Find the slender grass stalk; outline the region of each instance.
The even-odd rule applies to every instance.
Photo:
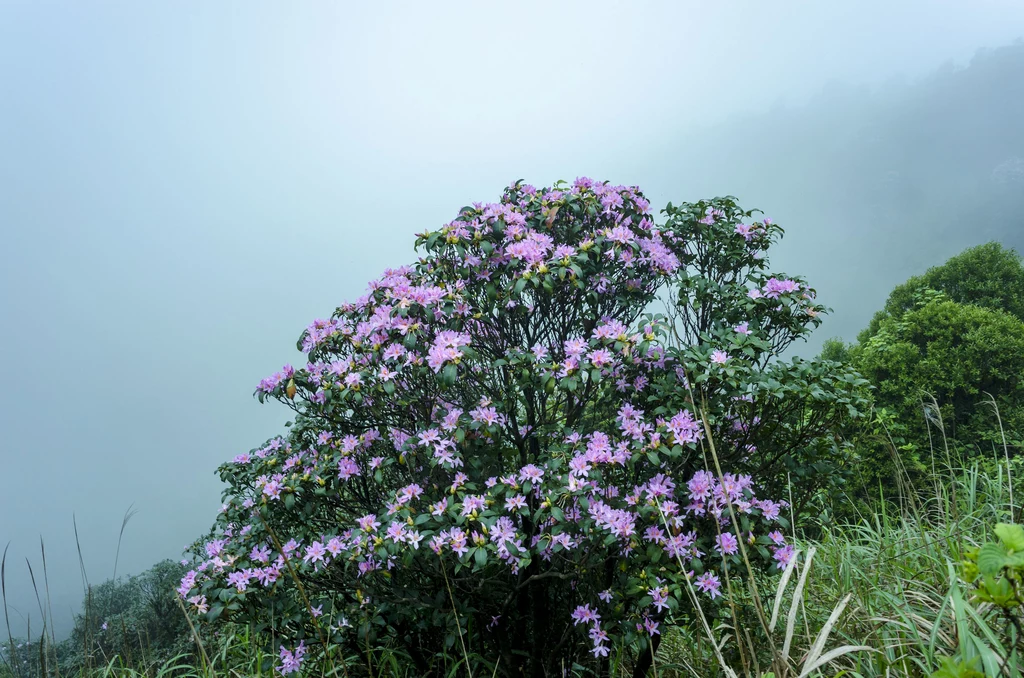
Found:
[[[50,627],[51,635],[51,641],[54,653],[54,665],[56,678],[60,678],[60,664],[57,652],[57,644],[55,632],[55,627],[53,623],[52,600],[49,587],[48,578],[47,562],[45,550],[45,545],[41,534],[40,536],[40,547],[44,578],[45,595],[49,618],[51,621]]]
[[[0,596],[2,596],[3,602],[5,621],[7,629],[9,642],[8,651],[9,659],[7,659],[10,668],[13,664],[12,673],[21,677],[21,668],[17,661],[15,654],[15,646],[11,630],[6,592],[6,558],[10,543],[9,541],[5,547],[3,555],[0,559]]]
[[[199,649],[204,669],[208,671],[211,677],[215,675],[212,664],[207,653],[200,637],[187,612],[181,599],[176,597],[176,601],[185,617],[193,639]]]
[[[47,618],[41,600],[38,587],[35,580],[34,573],[28,558],[25,560],[30,576],[30,580],[41,616],[43,625],[43,629],[40,641],[40,648],[41,658],[40,667],[44,676],[48,675],[45,650],[46,640]],[[28,638],[31,639],[31,634]]]
[[[1004,454],[1007,471],[1010,515],[1010,522],[1016,521],[1016,514],[1014,500],[1012,473],[1012,468],[1010,458],[1008,445],[998,405],[991,393],[985,392],[989,399],[988,403],[993,409],[998,423],[1000,435],[1003,445]]]
[[[461,629],[461,623],[458,616],[457,608],[452,590],[447,575],[443,560],[440,561],[441,569],[453,608],[453,614],[455,618],[458,635],[469,678],[472,678],[472,668],[470,665],[467,649]]]

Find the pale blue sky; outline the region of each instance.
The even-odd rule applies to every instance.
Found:
[[[866,2],[289,2],[57,2],[0,0],[0,339],[6,386],[0,395],[0,547],[11,539],[7,584],[17,611],[38,621],[23,558],[38,560],[38,535],[47,540],[51,588],[62,631],[81,594],[70,516],[76,512],[89,576],[95,582],[110,576],[120,516],[133,501],[140,512],[127,529],[119,571],[138,572],[206,531],[220,502],[216,465],[279,431],[285,412],[250,399],[257,380],[298,357],[293,344],[304,325],[357,295],[384,267],[409,262],[413,233],[448,221],[464,203],[495,198],[517,177],[538,185],[582,174],[643,187],[654,205],[730,192],[786,222],[786,209],[752,185],[736,187],[715,157],[685,158],[666,169],[663,148],[725,119],[802,102],[831,81],[877,84],[899,75],[912,78],[1024,35],[1024,4],[1013,0]],[[801,273],[798,241],[779,255],[788,268]]]

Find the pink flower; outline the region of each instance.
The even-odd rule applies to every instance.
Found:
[[[376,531],[380,527],[381,523],[377,520],[375,515],[369,514],[359,519],[358,522],[360,529],[367,533]]]
[[[610,365],[613,361],[613,354],[607,349],[601,348],[590,352],[588,358],[595,367],[601,368]]]
[[[787,545],[776,549],[775,550],[773,558],[778,562],[781,567],[785,567],[794,558],[796,553],[793,545]]]
[[[280,649],[280,654],[281,664],[277,667],[279,672],[284,675],[298,671],[301,667],[305,650],[304,642],[300,642],[293,652],[288,650],[282,645]]]
[[[523,467],[520,471],[519,477],[522,482],[531,482],[535,484],[541,480],[544,474],[543,470],[532,464]]]
[[[736,225],[735,232],[741,235],[747,240],[751,240],[753,236],[753,231],[759,226],[756,224],[752,224],[748,225],[742,224]]]
[[[281,491],[281,485],[276,481],[269,481],[263,488],[262,493],[272,499],[280,499]]]
[[[188,601],[195,609],[198,614],[205,614],[209,609],[206,597],[205,595],[197,595],[189,598]]]
[[[686,410],[680,410],[666,425],[667,430],[671,432],[677,443],[690,443],[695,442],[701,438],[701,426],[699,422],[695,420],[692,414]]]
[[[795,281],[788,279],[779,280],[773,277],[766,282],[763,289],[764,296],[771,299],[775,299],[786,293],[797,292],[800,288],[799,284]]]
[[[735,535],[729,532],[726,532],[719,535],[716,539],[716,545],[720,553],[724,555],[731,555],[736,553],[738,549],[738,541]]]
[[[706,572],[695,580],[695,586],[702,591],[709,594],[712,600],[721,595],[720,591],[721,583],[718,577],[710,572]]]
[[[342,457],[338,463],[338,478],[342,480],[347,480],[352,477],[360,475],[360,470],[355,461],[347,457]]]
[[[323,544],[317,541],[306,548],[306,552],[303,560],[308,563],[325,562],[324,557],[327,552]]]
[[[576,608],[571,615],[575,625],[582,623],[589,623],[598,622],[600,619],[600,615],[588,605],[581,605]]]

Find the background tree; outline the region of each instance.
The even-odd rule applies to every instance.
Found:
[[[887,316],[872,337],[852,351],[857,368],[876,385],[878,404],[890,408],[926,440],[925,417],[942,423],[946,436],[969,448],[991,449],[993,443],[1001,445],[994,411],[986,401],[989,395],[994,398],[1010,430],[1019,430],[1024,392],[1024,322],[1004,311],[951,301],[941,294],[921,297],[918,306],[898,316]],[[932,411],[933,399],[938,403],[938,411]]]
[[[967,249],[938,266],[933,267],[920,276],[913,276],[891,292],[883,309],[876,313],[868,327],[857,338],[862,343],[875,334],[886,317],[898,317],[915,307],[919,296],[925,289],[943,292],[950,301],[1004,311],[1024,321],[1024,266],[1018,253],[995,242],[990,242]]]
[[[847,359],[873,384],[876,415],[868,427],[859,429],[861,463],[857,485],[862,495],[877,495],[878,487],[895,492],[900,482],[920,487],[936,464],[935,454],[941,464],[958,463],[964,456],[1005,454],[1003,432],[1009,432],[1009,451],[1020,451],[1021,443],[1012,432],[1022,430],[1024,413],[1024,269],[1016,252],[993,242],[970,249],[898,286],[853,346],[831,341],[821,355]],[[996,416],[996,407],[1002,418],[1002,428]]]

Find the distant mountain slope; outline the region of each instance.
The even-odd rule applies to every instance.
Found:
[[[692,132],[665,157],[669,182],[695,195],[730,192],[747,205],[760,207],[787,227],[787,239],[773,259],[785,269],[806,274],[818,288],[824,302],[836,310],[810,349],[831,334],[852,337],[863,327],[894,285],[973,244],[993,240],[1024,250],[1024,41],[978,54],[965,67],[948,66],[911,85],[897,80],[875,89],[831,84],[805,106],[725,121],[712,128]]]

